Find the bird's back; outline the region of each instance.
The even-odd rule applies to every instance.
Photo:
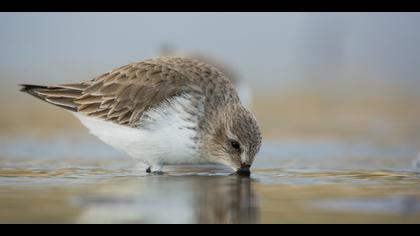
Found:
[[[91,80],[75,83],[49,86],[29,85],[23,85],[22,91],[26,92],[47,102],[81,114],[132,127],[136,126],[142,115],[150,109],[159,105],[171,98],[183,94],[190,94],[195,98],[202,97],[206,98],[205,104],[214,108],[231,100],[240,101],[231,83],[217,68],[193,59],[176,57],[158,57],[138,62],[128,64],[103,74]]]

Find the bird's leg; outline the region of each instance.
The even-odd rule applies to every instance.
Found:
[[[156,175],[160,175],[164,174],[163,169],[163,165],[161,164],[152,164],[154,165],[150,165],[146,170],[147,173],[151,173]]]

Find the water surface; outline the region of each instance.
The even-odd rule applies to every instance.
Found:
[[[2,138],[0,146],[0,223],[211,223],[420,223],[420,175],[415,163],[416,148],[394,146],[381,147],[367,142],[354,143],[325,140],[282,140],[265,142],[254,166],[251,178],[245,178],[232,175],[229,169],[222,166],[174,166],[165,168],[166,174],[158,176],[145,173],[142,166],[90,136],[75,137],[65,136],[43,139],[19,136],[14,138]]]

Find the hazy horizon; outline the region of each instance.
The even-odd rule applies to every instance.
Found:
[[[86,80],[124,64],[156,56],[160,53],[163,45],[172,44],[177,51],[209,55],[232,67],[239,76],[256,88],[284,88],[289,86],[358,88],[371,86],[396,88],[415,92],[420,86],[420,49],[418,45],[420,38],[420,14],[416,13],[0,13],[0,77],[3,82],[17,83],[56,83]]]

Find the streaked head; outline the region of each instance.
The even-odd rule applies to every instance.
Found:
[[[234,104],[236,105],[229,106],[217,115],[210,125],[212,127],[205,136],[202,144],[203,148],[202,148],[211,161],[229,166],[239,174],[246,175],[250,175],[250,169],[260,148],[262,139],[260,129],[256,120],[253,114],[240,104]]]

